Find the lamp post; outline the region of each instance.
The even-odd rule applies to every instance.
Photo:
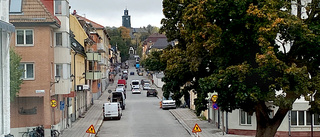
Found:
[[[54,80],[56,81],[52,82],[50,80],[50,92],[48,93],[49,97],[48,100],[51,100],[51,92],[52,88],[51,90],[52,86],[56,83],[59,83],[60,79],[60,76],[58,75],[54,77],[56,78]],[[52,107],[51,116],[51,127],[54,123],[54,107],[50,106]],[[45,134],[49,134],[50,133],[49,130],[48,131],[47,130]]]
[[[50,89],[55,83],[59,83],[60,79],[60,76],[55,76],[55,81],[54,82],[50,82]]]

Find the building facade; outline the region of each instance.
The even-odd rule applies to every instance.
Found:
[[[45,136],[50,136],[52,127],[58,130],[65,128],[67,124],[62,121],[66,121],[64,115],[64,102],[66,101],[62,94],[69,94],[71,85],[70,78],[70,64],[70,57],[68,57],[70,51],[70,47],[67,40],[62,37],[67,36],[68,32],[66,32],[68,21],[62,19],[62,23],[56,15],[60,9],[62,13],[68,13],[68,1],[58,1],[62,3],[57,3],[53,0],[27,0],[21,1],[17,1],[11,1],[10,10],[15,9],[14,11],[10,11],[9,20],[16,28],[10,44],[21,57],[20,68],[24,70],[22,77],[23,83],[19,92],[16,98],[12,103],[10,111],[11,115],[11,133],[15,136],[21,136],[22,132],[27,132],[36,126],[43,125],[45,129]],[[66,49],[64,50],[55,49],[60,47]],[[59,58],[59,56],[64,56],[64,59]]]

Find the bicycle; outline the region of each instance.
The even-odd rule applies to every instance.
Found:
[[[53,130],[53,126],[51,126],[51,137],[59,137],[60,133],[58,130],[54,129]]]
[[[27,132],[21,132],[23,133],[22,136],[23,137],[44,137],[42,136],[38,133],[37,132],[35,128],[32,129],[34,130],[29,131],[29,128]]]
[[[38,137],[44,137],[44,128],[41,124],[41,126],[36,127],[35,131],[41,136]]]

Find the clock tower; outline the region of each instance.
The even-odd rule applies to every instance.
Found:
[[[124,15],[122,17],[122,26],[126,27],[127,28],[131,28],[131,22],[130,15],[128,15],[128,11],[126,8],[124,11]]]

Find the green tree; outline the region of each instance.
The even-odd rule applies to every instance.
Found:
[[[171,39],[177,39],[183,43],[172,49],[177,59],[184,59],[185,61],[180,60],[175,62],[167,58],[167,67],[165,73],[165,78],[167,82],[174,78],[179,78],[180,81],[169,82],[164,85],[165,92],[169,91],[181,95],[179,91],[182,84],[191,81],[198,98],[196,105],[197,113],[202,110],[206,109],[206,101],[207,93],[215,91],[219,93],[218,104],[222,110],[230,112],[235,109],[242,109],[246,111],[250,114],[254,113],[257,119],[257,137],[273,137],[275,134],[283,119],[292,108],[294,101],[302,96],[309,100],[311,105],[311,112],[320,112],[320,94],[318,93],[320,80],[319,69],[320,62],[318,57],[320,52],[319,43],[319,22],[317,6],[318,1],[314,0],[304,8],[308,11],[308,18],[302,18],[301,13],[296,16],[291,14],[291,3],[284,0],[263,0],[259,1],[245,0],[235,0],[219,1],[213,0],[187,1],[178,1],[164,0],[163,3],[165,19],[162,20],[163,26],[161,30],[166,32],[167,37]],[[274,115],[271,119],[268,115],[274,105],[278,107]],[[181,76],[185,73],[176,73],[188,68],[184,70],[189,76]],[[310,100],[310,95],[314,95],[314,100]],[[303,5],[299,0],[297,5]],[[186,67],[175,67],[184,65]],[[282,94],[275,94],[278,92],[282,92]],[[168,56],[172,57],[169,53]]]
[[[23,81],[21,78],[23,71],[23,70],[19,68],[20,63],[21,59],[21,57],[16,53],[15,53],[14,49],[10,49],[10,100],[13,101],[14,101],[15,98],[21,87],[20,87]]]
[[[127,60],[128,60],[129,56],[129,46],[131,45],[129,32],[130,32],[128,28],[122,27],[117,28],[115,27],[106,27],[107,31],[110,36],[110,43],[112,46],[116,46],[117,45],[119,52],[120,50],[121,61],[123,62]]]
[[[162,71],[164,70],[166,65],[164,61],[163,63],[160,59],[160,55],[161,56],[163,51],[152,51],[148,57],[143,61],[144,67],[150,71]]]

